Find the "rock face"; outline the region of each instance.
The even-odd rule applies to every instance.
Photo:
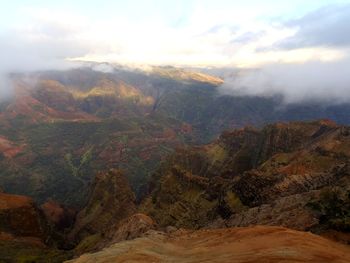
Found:
[[[329,121],[278,123],[273,125],[269,125],[260,130],[249,128],[223,133],[217,141],[202,147],[195,147],[179,150],[165,162],[154,176],[149,188],[149,196],[145,198],[141,207],[143,211],[149,214],[162,226],[173,225],[179,227],[198,228],[211,225],[216,220],[224,222],[221,226],[245,226],[253,224],[281,225],[300,230],[307,230],[322,223],[322,212],[312,209],[308,204],[320,201],[321,192],[333,188],[338,188],[346,194],[350,189],[350,128],[339,126]],[[350,211],[341,211],[343,218],[332,218],[344,222],[345,229],[350,216]],[[346,203],[345,199],[337,201]]]
[[[136,238],[141,237],[150,230],[155,230],[157,226],[153,220],[146,215],[138,213],[131,216],[110,227],[107,231],[99,235],[93,235],[86,238],[74,249],[75,255],[80,255],[86,252],[93,251],[98,251],[115,243],[127,240],[131,240]]]
[[[131,216],[130,217],[123,220],[117,225],[116,230],[117,231],[111,231],[111,239],[110,244],[126,240],[129,240],[137,238],[141,236],[150,230],[152,230],[156,229],[156,224],[153,219],[146,215],[138,213]]]
[[[319,218],[308,205],[312,200],[319,200],[320,191],[315,190],[306,193],[298,194],[280,198],[268,204],[264,204],[260,206],[254,207],[232,215],[232,217],[224,221],[219,222],[211,227],[220,227],[227,226],[231,227],[238,226],[267,225],[278,226],[282,226],[298,230],[309,230],[313,227],[319,224]]]
[[[268,227],[256,226],[258,227],[191,231],[178,231],[169,235],[159,232],[154,232],[145,237],[115,244],[108,248],[96,253],[83,255],[77,259],[67,262],[74,263],[130,262],[184,262],[188,263],[201,262],[214,262],[219,263],[238,262],[242,263],[255,262],[312,262],[327,263],[325,262],[344,263],[349,262],[350,256],[350,248],[346,246],[309,233],[295,231],[280,227]]]
[[[43,213],[35,204],[31,198],[24,196],[0,193],[0,262],[48,262],[59,263],[72,257],[70,252],[59,250],[56,247],[56,240],[54,238],[56,235],[51,227],[51,223],[47,221]]]
[[[123,169],[137,195],[141,195],[151,173],[157,169],[160,161],[173,150],[189,143],[207,143],[220,134],[224,130],[253,125],[259,126],[276,121],[330,118],[344,124],[350,124],[350,103],[334,106],[304,103],[282,107],[279,100],[272,98],[245,96],[223,96],[218,86],[221,86],[222,80],[210,75],[178,68],[166,67],[155,68],[151,71],[128,70],[110,65],[114,72],[98,72],[89,67],[80,68],[64,71],[50,71],[33,73],[13,74],[13,97],[0,102],[0,186],[4,191],[32,196],[40,204],[51,198],[67,206],[82,207],[86,201],[87,184],[91,182],[97,171],[118,167]],[[267,129],[265,139],[254,129],[236,132],[236,139],[231,147],[239,147],[240,143],[245,143],[248,148],[244,147],[237,154],[234,172],[241,172],[255,165],[256,158],[266,156],[283,148],[289,150],[303,142],[305,134],[291,130],[271,126],[271,130]],[[262,152],[251,155],[250,150],[260,137],[266,144],[261,147]],[[270,139],[276,143],[269,144]]]
[[[106,236],[112,228],[124,219],[135,213],[136,209],[135,202],[135,197],[129,186],[128,182],[121,171],[113,169],[105,173],[101,173],[97,174],[92,186],[90,196],[87,204],[84,209],[79,212],[77,216],[76,222],[69,236],[71,240],[80,243],[80,249],[84,248],[83,250],[93,247]]]
[[[0,193],[0,232],[2,236],[8,236],[14,239],[19,238],[23,238],[34,239],[40,242],[45,242],[47,237],[47,226],[42,215],[39,210],[36,206],[31,198],[25,196],[15,195]]]
[[[146,231],[157,228],[155,222],[149,217],[143,214],[136,214],[135,198],[123,173],[119,170],[113,169],[105,173],[97,174],[92,186],[88,202],[76,217],[74,226],[75,212],[63,206],[52,200],[45,202],[40,208],[36,206],[33,200],[29,197],[0,193],[0,262],[20,262],[25,259],[33,259],[33,262],[61,262],[66,259],[71,258],[73,254],[78,255],[88,251],[97,250],[113,243],[142,236]],[[69,251],[58,250],[57,247],[62,248]]]
[[[70,208],[68,208],[52,200],[48,200],[48,201],[41,205],[41,207],[40,207],[44,214],[47,220],[53,224],[58,231],[62,231],[65,229],[72,227],[73,224],[75,219],[76,213],[77,212]]]

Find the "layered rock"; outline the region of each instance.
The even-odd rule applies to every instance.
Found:
[[[280,198],[270,203],[255,207],[233,214],[229,219],[223,220],[222,219],[212,223],[209,227],[213,228],[228,227],[240,227],[258,225],[282,226],[302,231],[308,231],[319,224],[319,218],[309,206],[309,203],[319,199],[320,191],[316,190],[305,193],[298,194]]]
[[[44,243],[48,236],[48,230],[46,222],[42,214],[31,198],[25,196],[15,195],[0,193],[0,231],[2,236],[10,236],[14,239],[19,238],[25,238],[35,240]]]
[[[76,211],[74,209],[66,207],[53,200],[50,199],[40,206],[40,208],[43,212],[47,220],[47,221],[51,222],[58,231],[63,231],[66,229],[71,228],[74,223],[76,215]]]
[[[56,244],[57,240],[55,240],[56,235],[53,231],[51,222],[47,221],[43,213],[36,205],[31,198],[24,196],[0,193],[0,262],[48,262],[59,263],[71,257],[71,253],[57,249]]]
[[[260,130],[249,128],[223,133],[218,140],[206,146],[180,150],[167,160],[154,176],[149,189],[150,195],[143,201],[142,210],[150,214],[161,226],[172,225],[179,227],[199,228],[205,226],[210,226],[214,222],[224,222],[220,226],[245,226],[255,224],[281,225],[302,230],[311,229],[319,224],[323,224],[320,213],[314,209],[310,209],[309,203],[320,201],[320,190],[332,187],[338,187],[346,191],[350,186],[350,135],[350,128],[339,126],[329,121],[281,123],[267,126]],[[348,218],[348,212],[343,216]]]
[[[327,263],[325,262],[343,263],[348,262],[350,257],[350,248],[346,246],[309,233],[295,231],[280,227],[266,227],[258,226],[249,228],[236,228],[212,230],[186,231],[178,231],[168,235],[161,232],[152,232],[146,237],[140,238],[130,241],[117,243],[99,252],[91,254],[85,254],[78,258],[69,262],[73,263],[104,262],[186,262],[190,263],[199,262],[214,262],[218,263],[239,262],[312,262]]]
[[[157,228],[155,221],[151,218],[145,214],[137,213],[123,220],[116,226],[115,227],[115,231],[111,230],[110,233],[110,244],[126,240],[131,240],[137,238],[141,236],[150,230],[153,230]]]
[[[89,250],[106,237],[111,230],[122,220],[134,214],[136,210],[134,193],[132,192],[128,183],[122,172],[120,170],[112,169],[105,173],[103,172],[97,174],[91,188],[91,192],[87,204],[78,214],[75,224],[69,235],[69,240],[79,243],[78,250],[82,251]]]

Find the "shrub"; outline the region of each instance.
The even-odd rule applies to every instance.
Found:
[[[320,200],[316,202],[309,203],[309,206],[320,214],[320,223],[325,225],[329,228],[335,229],[341,231],[350,232],[350,191],[336,187],[324,189],[321,193]]]

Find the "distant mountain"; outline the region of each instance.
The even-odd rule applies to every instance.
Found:
[[[14,95],[10,100],[0,102],[0,187],[10,193],[30,195],[40,202],[44,202],[49,198],[69,205],[80,206],[86,201],[88,187],[96,172],[113,168],[124,169],[132,187],[139,197],[143,192],[150,176],[159,166],[160,161],[177,148],[187,145],[196,145],[210,142],[224,130],[252,125],[260,127],[267,123],[283,120],[309,120],[323,118],[329,118],[341,124],[350,124],[350,104],[333,106],[327,106],[307,103],[282,107],[279,98],[246,97],[222,95],[218,88],[224,80],[201,72],[170,67],[158,67],[143,69],[132,69],[119,66],[108,65],[108,70],[101,71],[95,64],[88,67],[61,71],[49,71],[26,74],[11,74],[14,85]]]

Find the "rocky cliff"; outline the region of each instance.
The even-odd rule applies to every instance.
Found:
[[[161,225],[174,225],[180,227],[198,228],[211,225],[215,222],[222,222],[221,226],[244,226],[254,224],[284,225],[291,228],[305,230],[310,229],[322,223],[322,213],[310,204],[324,202],[320,199],[324,192],[340,189],[345,195],[349,189],[350,128],[336,125],[332,122],[323,120],[315,122],[298,122],[273,124],[260,129],[247,128],[223,133],[220,138],[209,145],[179,150],[165,162],[154,176],[149,186],[149,196],[144,199],[141,209],[151,215]],[[344,221],[348,220],[349,213],[343,210]]]
[[[112,169],[107,172],[101,172],[97,174],[91,187],[90,194],[86,205],[78,214],[73,228],[67,238],[78,245],[77,250],[84,251],[92,249],[100,242],[109,235],[109,232],[122,220],[132,215],[136,212],[135,197],[123,173],[120,170]]]
[[[349,257],[349,248],[314,235],[291,230],[309,231],[343,243],[350,244],[350,128],[324,120],[312,122],[277,123],[260,129],[249,127],[224,133],[212,143],[202,146],[180,148],[166,159],[153,175],[141,204],[136,205],[135,196],[123,172],[117,168],[97,173],[89,188],[87,201],[79,213],[50,199],[38,208],[31,198],[0,193],[0,253],[7,263],[16,253],[16,259],[21,257],[32,258],[39,262],[50,259],[60,262],[64,259],[81,256],[73,262],[104,262],[108,260],[122,261],[126,259],[138,262],[182,262],[185,256],[189,262],[253,262],[261,258],[267,262],[278,262],[282,260],[302,262],[309,260],[319,262],[346,262]],[[267,225],[275,227],[253,227],[257,225]]]
[[[47,220],[44,214],[30,197],[0,193],[0,262],[59,262],[71,257],[71,253],[56,249],[61,240],[56,240],[57,235],[53,226],[53,223]]]

